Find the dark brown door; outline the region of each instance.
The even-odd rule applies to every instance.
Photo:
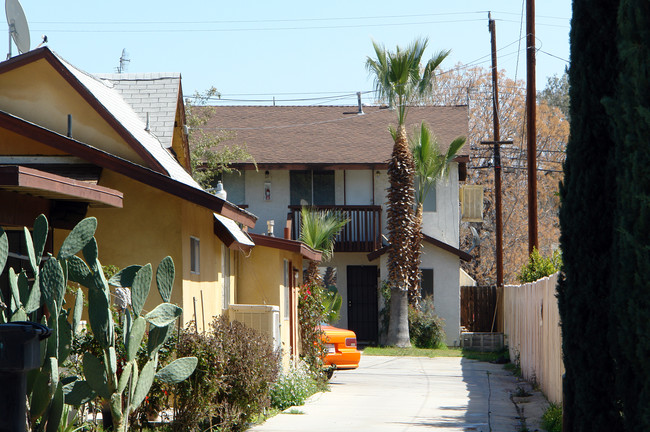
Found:
[[[358,343],[367,344],[378,344],[378,301],[377,278],[377,266],[347,266],[347,273],[348,318],[348,328],[356,333]]]

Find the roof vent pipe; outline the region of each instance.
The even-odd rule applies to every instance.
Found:
[[[67,119],[67,137],[71,138],[72,119],[72,115],[70,114],[68,114]]]
[[[149,112],[147,112],[146,115],[146,122],[145,131],[149,132],[150,130],[150,125]]]
[[[363,115],[364,113],[362,107],[361,96],[361,92],[357,92],[358,104],[358,115]]]

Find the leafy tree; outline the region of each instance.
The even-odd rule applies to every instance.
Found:
[[[245,144],[241,145],[237,144],[228,145],[224,144],[235,136],[231,133],[226,131],[210,131],[202,128],[214,114],[214,108],[206,105],[210,98],[221,97],[216,88],[212,87],[204,93],[196,93],[192,99],[187,99],[185,106],[189,136],[189,140],[191,144],[190,155],[190,162],[193,178],[205,189],[212,188],[221,174],[237,171],[230,165],[234,162],[255,162],[253,157],[249,152]]]
[[[451,143],[445,154],[442,153],[438,142],[429,127],[423,122],[418,130],[417,128],[410,139],[411,150],[414,158],[417,188],[415,197],[416,205],[414,224],[414,236],[411,253],[409,277],[410,281],[409,302],[416,305],[421,297],[420,290],[420,283],[421,243],[422,235],[421,231],[423,215],[423,204],[431,188],[435,186],[437,181],[445,179],[448,175],[451,164],[457,153],[466,141],[465,137],[458,137]]]
[[[323,211],[315,210],[304,207],[301,210],[301,225],[300,240],[313,249],[321,252],[324,261],[328,261],[332,256],[334,251],[335,239],[348,221],[340,213],[329,211]],[[315,284],[323,286],[323,282],[318,269],[319,262],[315,261],[310,261],[305,276],[305,284],[310,285]]]
[[[617,143],[613,137],[610,121],[603,104],[603,99],[615,97],[618,73],[624,74],[616,47],[618,1],[598,2],[587,0],[574,0],[570,52],[572,62],[569,72],[571,125],[564,169],[564,180],[560,188],[561,200],[560,217],[563,270],[558,287],[558,298],[562,327],[562,348],[566,373],[564,392],[564,417],[569,431],[612,432],[624,430],[619,402],[615,389],[617,369],[622,366],[615,361],[612,355],[611,323],[612,317],[612,270],[621,263],[613,259],[612,248],[614,244],[617,165],[615,154]],[[636,385],[629,381],[625,385]]]
[[[492,139],[493,120],[491,70],[479,67],[468,67],[458,63],[454,68],[440,73],[436,81],[436,91],[429,97],[428,102],[438,105],[469,105],[469,129],[468,136],[470,159],[466,183],[484,186],[484,205],[483,222],[461,222],[460,249],[468,250],[473,242],[470,227],[475,228],[480,237],[480,245],[472,250],[473,260],[462,264],[463,268],[482,285],[490,285],[496,282],[495,252],[494,179],[492,146],[480,145],[480,141]],[[502,160],[503,242],[504,258],[504,283],[516,283],[519,271],[528,259],[527,238],[527,195],[525,127],[525,84],[508,78],[502,70],[498,75],[500,108],[499,113],[501,136],[505,139],[512,139],[514,144],[501,146]],[[540,102],[537,107],[537,118],[538,168],[537,177],[539,198],[538,207],[540,253],[548,255],[557,248],[560,233],[558,219],[559,203],[558,186],[562,176],[561,171],[565,148],[569,133],[569,122],[558,108]]]
[[[408,144],[405,122],[409,105],[419,101],[432,90],[436,69],[447,56],[450,51],[440,51],[421,68],[421,62],[428,43],[428,39],[417,39],[404,50],[398,46],[393,52],[387,51],[383,45],[373,42],[376,58],[368,57],[366,63],[367,70],[374,76],[375,88],[379,97],[389,102],[397,111],[398,128],[390,128],[395,143],[388,168],[389,186],[388,193],[387,227],[389,240],[388,257],[388,283],[392,290],[390,323],[387,341],[389,345],[410,346],[408,324],[409,258],[411,254],[414,229],[414,218],[413,205],[415,165]]]
[[[566,119],[570,121],[569,106],[569,90],[568,69],[565,69],[564,73],[560,76],[555,75],[547,78],[547,82],[546,86],[537,96],[538,103],[544,103],[547,105],[558,108],[562,113]]]

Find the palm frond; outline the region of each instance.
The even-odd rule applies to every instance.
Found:
[[[321,211],[304,207],[301,209],[301,229],[300,240],[313,249],[320,251],[323,256],[323,260],[326,261],[330,259],[334,250],[335,240],[337,236],[349,220],[342,216],[339,212],[327,211]]]
[[[416,40],[404,49],[398,45],[394,51],[389,51],[383,46],[373,40],[373,46],[376,58],[367,57],[366,68],[375,77],[374,86],[379,98],[386,98],[390,106],[396,106],[398,110],[398,121],[400,125],[404,124],[408,111],[408,107],[414,100],[422,97],[432,90],[435,77],[434,71],[448,55],[450,51],[441,51],[428,61],[423,70],[421,64],[428,42],[428,38],[421,38]]]
[[[416,179],[417,183],[416,202],[419,204],[423,203],[430,190],[435,184],[437,180],[447,177],[451,163],[460,149],[466,141],[466,137],[459,137],[452,141],[446,153],[442,155],[437,139],[426,124],[422,122],[420,128],[415,131],[410,140],[410,144],[414,159],[416,170]]]

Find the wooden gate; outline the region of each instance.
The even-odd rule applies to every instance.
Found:
[[[497,331],[499,317],[495,315],[495,310],[497,303],[497,291],[496,286],[461,286],[461,324],[467,331],[474,332],[486,332]]]

